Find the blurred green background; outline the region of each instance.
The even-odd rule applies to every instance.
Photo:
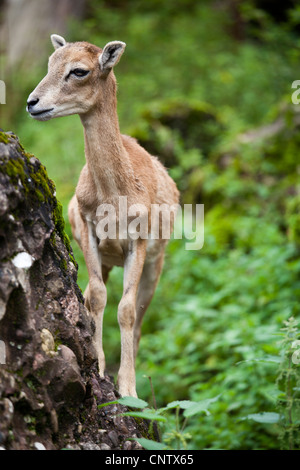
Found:
[[[67,233],[71,236],[66,207],[74,192],[80,171],[84,163],[83,131],[78,115],[43,123],[31,120],[25,110],[27,96],[46,74],[47,60],[52,51],[49,34],[54,32],[65,36],[68,41],[86,40],[102,47],[109,41],[118,39],[127,42],[126,51],[115,70],[118,82],[118,108],[121,132],[133,135],[150,151],[160,157],[179,187],[182,203],[205,204],[205,244],[201,251],[185,251],[185,240],[173,240],[168,247],[163,274],[154,298],[145,318],[137,366],[137,388],[140,397],[151,401],[149,381],[143,376],[151,376],[159,406],[178,399],[200,400],[221,395],[211,408],[211,415],[194,417],[185,428],[190,434],[188,448],[251,449],[292,448],[284,439],[292,424],[294,436],[299,436],[299,384],[294,383],[293,422],[286,422],[283,417],[280,424],[252,419],[253,413],[278,412],[280,405],[288,406],[286,383],[276,381],[282,349],[278,341],[283,322],[292,316],[298,319],[300,294],[300,189],[299,178],[300,122],[299,107],[291,102],[292,82],[300,78],[300,8],[297,1],[282,2],[246,0],[206,1],[170,0],[74,1],[68,9],[51,12],[39,27],[40,9],[48,0],[26,1],[14,16],[5,2],[0,2],[2,26],[1,73],[7,87],[7,105],[1,105],[1,128],[17,133],[24,147],[40,159],[56,185],[58,198],[63,205]],[[122,270],[114,268],[108,283],[108,302],[104,322],[104,345],[109,373],[115,374],[119,363],[120,341],[116,312],[122,289]],[[78,280],[83,291],[88,281],[82,253],[71,239],[79,269]],[[26,35],[22,29],[33,10],[36,14]],[[16,47],[18,29],[22,34],[18,51]]]

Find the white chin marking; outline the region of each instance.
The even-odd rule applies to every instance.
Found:
[[[30,114],[33,119],[40,121],[45,121],[50,120],[53,116],[52,112],[47,112],[40,114],[36,115]]]

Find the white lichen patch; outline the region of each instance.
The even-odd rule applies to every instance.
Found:
[[[25,252],[20,252],[22,253],[19,253],[11,260],[15,267],[16,266],[17,268],[26,269],[27,269],[31,267],[34,261],[34,259],[29,253]]]
[[[54,339],[50,331],[44,328],[43,330],[42,328],[41,334],[42,346],[41,344],[42,349],[48,356],[53,357],[57,355],[58,354],[55,350],[55,344]]]
[[[35,441],[34,446],[37,450],[46,450],[45,446],[41,443],[40,442],[36,442]]]

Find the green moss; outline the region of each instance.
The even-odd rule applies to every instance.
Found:
[[[142,418],[137,417],[133,417],[137,426],[137,427],[143,438],[148,439],[155,441],[157,440],[154,429],[154,423],[153,421],[149,423],[148,421]]]
[[[62,206],[60,202],[58,200],[57,202],[54,209],[52,213],[53,219],[56,229],[62,238],[64,237],[65,233],[64,231],[65,225],[64,219],[62,213]]]
[[[68,251],[70,260],[74,265],[77,269],[78,266],[72,252],[70,241],[69,237],[68,236],[65,231],[65,222],[63,216],[61,203],[59,201],[55,200],[56,202],[54,210],[52,212],[52,218],[55,225],[55,228],[60,237],[65,245]],[[55,236],[53,232],[51,239],[53,246],[56,246]]]
[[[55,231],[60,236],[69,254],[70,259],[77,269],[77,264],[73,256],[69,238],[65,232],[65,222],[63,217],[62,206],[55,196],[55,186],[52,180],[49,179],[46,168],[31,154],[25,151],[23,147],[19,142],[16,136],[0,132],[0,142],[14,145],[24,158],[13,152],[9,158],[5,155],[0,160],[0,172],[9,176],[12,182],[16,187],[20,188],[19,183],[21,182],[23,190],[30,206],[34,207],[43,204],[48,204],[51,217],[54,224],[54,230],[51,236],[52,245],[56,248],[55,235]],[[65,260],[62,260],[62,269],[67,270],[67,264]]]
[[[8,160],[4,168],[2,167],[3,171],[5,168],[5,173],[13,179],[20,178],[23,183],[24,177],[24,163],[21,159],[15,160],[16,159],[11,159],[9,160]]]
[[[0,142],[3,143],[7,144],[9,143],[9,139],[7,134],[3,132],[0,132]]]
[[[41,191],[37,189],[36,191],[36,195],[38,198],[40,202],[44,202],[44,195]]]
[[[48,200],[52,202],[55,198],[54,195],[55,187],[53,182],[49,179],[47,174],[46,169],[41,163],[39,169],[39,170],[31,173],[31,178],[32,178],[34,182],[36,187],[40,189],[40,194],[45,202]]]
[[[67,263],[65,259],[62,259],[60,263],[60,266],[63,271],[66,271],[67,269]]]

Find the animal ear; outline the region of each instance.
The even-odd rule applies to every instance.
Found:
[[[52,34],[51,37],[51,41],[53,45],[55,50],[66,45],[66,42],[64,38],[63,37],[56,34]]]
[[[99,61],[102,72],[106,71],[108,73],[119,61],[125,49],[126,45],[124,42],[118,41],[113,41],[108,43],[107,43],[99,57]]]

